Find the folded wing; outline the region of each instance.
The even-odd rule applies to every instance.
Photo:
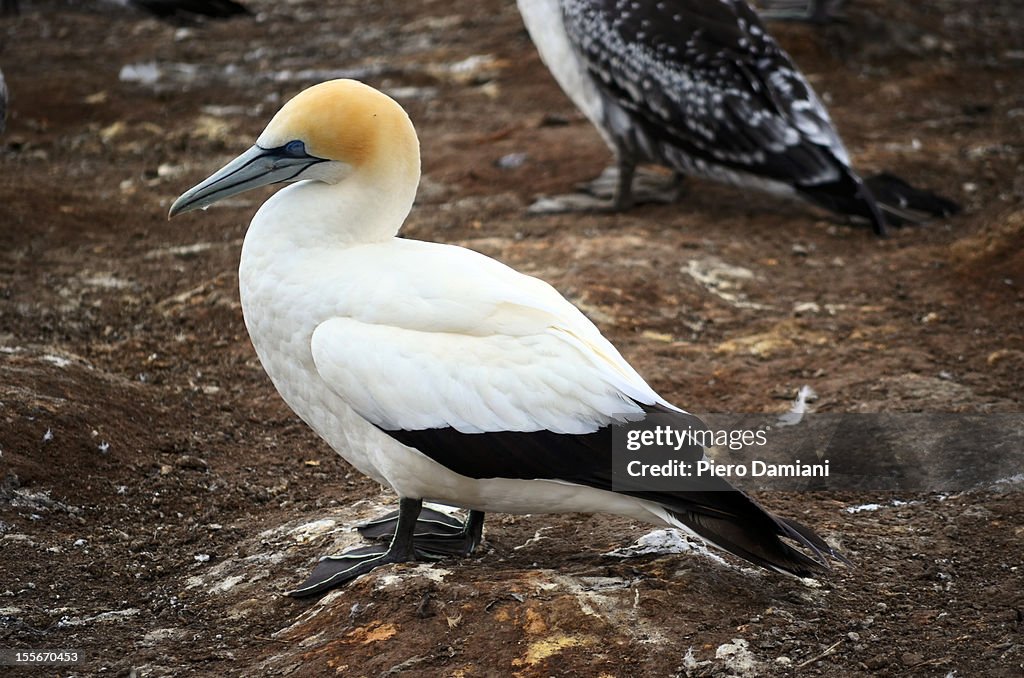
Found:
[[[850,159],[827,114],[811,87],[770,35],[765,32],[756,14],[743,0],[675,0],[671,2],[622,3],[617,0],[563,0],[567,33],[603,91],[644,125],[648,135],[696,160],[794,184],[818,184],[838,180]]]

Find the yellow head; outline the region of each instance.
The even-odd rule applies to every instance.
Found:
[[[394,100],[376,89],[354,80],[340,79],[319,84],[305,90],[294,97],[277,113],[257,140],[257,144],[264,148],[281,147],[294,140],[304,141],[307,152],[312,156],[343,162],[355,168],[370,168],[378,164],[404,160],[419,163],[418,144],[413,126],[406,113]]]
[[[179,197],[171,207],[170,216],[209,205],[223,198],[263,185],[289,181],[312,180],[335,183],[357,175],[372,181],[390,179],[417,184],[419,175],[419,146],[415,130],[405,111],[393,99],[369,86],[353,80],[339,79],[318,84],[305,90],[286,103],[270,122],[254,146],[220,170]]]

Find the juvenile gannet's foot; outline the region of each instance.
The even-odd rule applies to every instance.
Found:
[[[447,514],[425,507],[416,523],[413,539],[413,543],[418,556],[428,558],[442,556],[469,556],[482,541],[482,532],[485,516],[484,512],[470,510],[465,523]],[[370,539],[392,539],[395,532],[401,512],[394,512],[356,527],[361,535]]]
[[[596,179],[577,185],[578,193],[539,198],[526,210],[532,214],[549,214],[577,212],[615,213],[625,211],[638,204],[673,204],[681,198],[682,175],[668,175],[645,168],[637,170],[631,184],[631,188],[626,191],[619,179],[619,167],[610,165]]]
[[[376,545],[355,548],[335,556],[326,556],[321,559],[307,580],[295,589],[287,593],[291,596],[298,597],[318,595],[352,580],[380,566],[393,563],[402,563],[416,560],[417,551],[413,542],[413,535],[422,504],[420,499],[401,498],[399,509],[392,538],[388,546]]]
[[[633,170],[627,169],[629,182],[625,186],[620,180],[620,166],[612,165],[604,169],[601,174],[593,180],[577,185],[577,189],[586,193],[606,200],[636,204],[672,204],[680,198],[680,189],[684,176],[678,173],[668,173],[648,167],[644,167]]]
[[[613,201],[600,199],[594,196],[582,193],[573,193],[554,196],[542,196],[527,208],[527,214],[538,215],[573,213],[598,213],[607,214],[621,212],[622,210],[616,207]]]

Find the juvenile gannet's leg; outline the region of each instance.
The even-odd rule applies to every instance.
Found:
[[[578,188],[597,197],[610,201],[611,209],[618,211],[624,211],[637,204],[670,204],[678,201],[681,196],[680,187],[686,175],[677,171],[668,174],[649,168],[637,169],[634,163],[620,161],[617,165],[607,167],[600,176],[589,182],[579,185]]]
[[[635,203],[633,188],[634,177],[636,172],[636,162],[631,158],[621,154],[617,160],[618,178],[612,200],[612,209],[619,211],[624,211],[633,207]]]
[[[317,595],[345,583],[382,565],[408,562],[416,559],[416,551],[413,540],[418,517],[422,506],[422,500],[402,497],[400,501],[400,506],[394,534],[388,546],[379,545],[355,548],[336,556],[327,556],[323,557],[305,582],[287,594],[294,597]]]
[[[480,511],[470,510],[465,523],[447,514],[428,508],[423,508],[415,527],[413,542],[418,554],[425,557],[440,556],[469,556],[481,542],[485,513]],[[394,512],[356,527],[361,535],[370,539],[391,539],[395,533],[401,512]]]

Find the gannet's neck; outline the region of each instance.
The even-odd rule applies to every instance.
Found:
[[[419,180],[418,161],[415,167],[406,167],[384,172],[356,172],[336,184],[313,181],[302,181],[284,188],[271,197],[260,209],[252,220],[246,240],[258,239],[274,246],[301,249],[317,249],[343,247],[383,241],[396,235],[412,208]]]

